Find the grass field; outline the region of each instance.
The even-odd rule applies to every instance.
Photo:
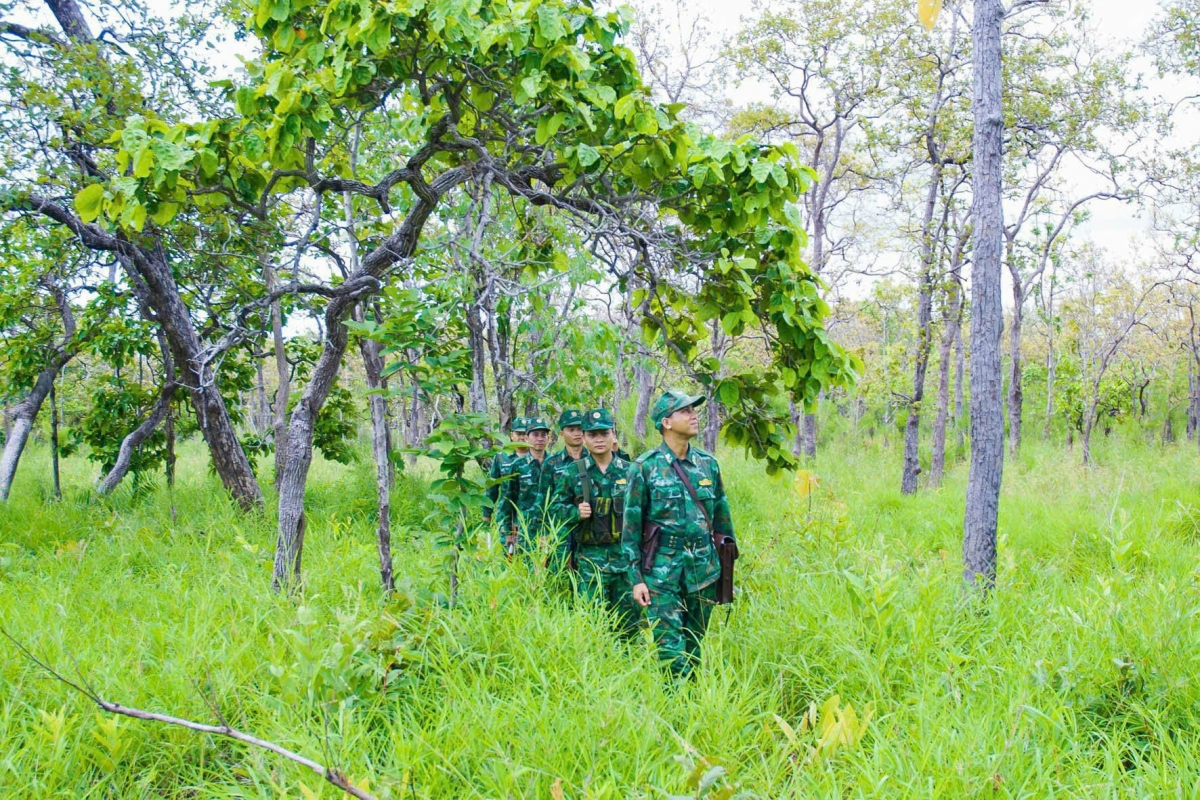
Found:
[[[620,643],[598,609],[567,601],[542,571],[511,565],[481,546],[462,559],[459,602],[446,607],[446,555],[421,522],[426,511],[420,475],[400,479],[394,548],[400,592],[388,601],[379,596],[373,541],[373,478],[367,458],[349,469],[318,461],[310,484],[305,595],[287,600],[269,592],[273,522],[234,513],[195,445],[185,454],[177,492],[99,501],[86,491],[93,472],[81,458],[65,462],[65,500],[48,504],[46,450],[31,449],[9,506],[0,510],[0,622],[39,655],[72,675],[77,669],[104,697],[130,705],[211,722],[210,701],[237,727],[340,768],[383,798],[453,798],[800,797],[1200,797],[1199,459],[1188,444],[1164,450],[1117,439],[1096,446],[1097,469],[1076,467],[1078,453],[1032,443],[1004,475],[999,585],[989,602],[971,602],[961,591],[959,548],[965,466],[952,469],[944,489],[904,498],[898,493],[899,453],[874,444],[832,445],[819,459],[811,514],[790,488],[729,453],[723,459],[742,551],[739,600],[729,615],[719,609],[696,680],[679,686],[665,682],[646,643]],[[223,739],[104,714],[0,644],[0,793],[5,797],[333,798],[341,794],[276,756]],[[802,723],[816,704],[817,732]]]

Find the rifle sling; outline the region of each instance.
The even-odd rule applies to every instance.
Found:
[[[703,513],[705,519],[715,546],[717,546],[716,532],[707,508],[700,500],[690,480],[681,465],[679,459],[675,459],[672,463],[672,467],[684,485],[693,500]]]

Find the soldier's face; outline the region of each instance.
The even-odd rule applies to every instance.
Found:
[[[530,431],[527,435],[527,440],[530,449],[537,453],[543,452],[547,445],[549,437],[549,432],[545,430]]]
[[[519,443],[524,443],[526,440],[526,434],[521,432],[513,431],[510,434],[510,438],[512,442]]]
[[[578,447],[584,444],[584,436],[581,426],[565,426],[561,431],[564,442],[571,447]]]
[[[616,443],[614,431],[610,429],[591,431],[581,434],[585,445],[587,449],[593,456],[605,454],[611,452]]]
[[[664,419],[663,428],[685,436],[695,436],[698,432],[698,413],[695,407],[688,407],[675,412]]]

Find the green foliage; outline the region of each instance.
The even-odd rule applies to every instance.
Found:
[[[71,454],[81,445],[86,446],[87,458],[99,465],[101,473],[107,473],[115,464],[123,438],[140,424],[158,399],[157,387],[145,387],[135,381],[124,379],[114,374],[106,374],[95,379],[92,386],[87,410],[70,429],[68,438],[61,448],[65,456]],[[161,426],[133,451],[129,468],[135,487],[140,487],[146,475],[164,463],[166,455],[166,437]]]

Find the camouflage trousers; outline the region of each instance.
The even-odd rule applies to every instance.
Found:
[[[577,590],[581,597],[599,601],[616,616],[618,633],[629,638],[634,634],[641,611],[633,600],[631,587],[627,574],[623,572],[604,571],[601,564],[585,556],[580,556],[577,560]]]
[[[645,613],[661,660],[667,662],[673,675],[677,677],[688,677],[700,660],[701,642],[706,632],[715,602],[717,588],[715,583],[693,592],[688,591],[679,572],[673,570],[666,573],[676,580],[661,581],[650,575],[645,576],[650,595],[650,604]]]

